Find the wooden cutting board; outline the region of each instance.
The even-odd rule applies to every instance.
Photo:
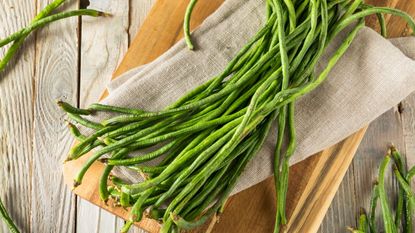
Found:
[[[363,128],[343,141],[291,167],[289,185],[289,191],[287,203],[289,222],[286,228],[288,232],[316,232],[341,182],[364,135],[367,128]],[[124,59],[114,74],[114,78],[130,69],[150,62],[167,50],[182,37],[182,25],[184,12],[189,0],[158,0],[155,4],[130,47]],[[275,205],[275,192],[272,177],[230,198],[227,204],[224,214],[220,216],[220,222],[214,221],[193,232],[204,232],[208,231],[228,233],[237,232],[272,232],[274,223]],[[114,207],[111,201],[107,205],[99,199],[98,190],[98,180],[104,168],[103,164],[96,162],[85,175],[82,185],[72,191],[82,198],[124,219],[128,219],[128,211],[119,207]],[[191,24],[193,29],[201,24],[205,18],[215,11],[224,0],[199,0],[194,11]],[[73,178],[85,161],[92,154],[88,154],[75,161],[67,162],[64,166],[64,174],[65,182],[72,188]],[[160,226],[158,222],[145,218],[136,225],[152,233],[157,232]],[[102,98],[106,96],[108,92],[104,91]]]

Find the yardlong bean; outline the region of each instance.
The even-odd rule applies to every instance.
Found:
[[[392,219],[391,212],[387,199],[387,196],[385,190],[385,172],[386,168],[390,161],[390,156],[385,156],[385,157],[381,164],[379,171],[379,183],[378,187],[379,191],[379,198],[381,205],[383,219],[385,230],[386,233],[396,233],[396,228],[394,227],[394,223]]]
[[[51,12],[57,8],[65,2],[65,0],[55,0],[49,4],[43,9],[39,13],[32,21],[28,26],[0,41],[0,47],[2,47],[9,43],[14,42],[7,51],[4,56],[0,61],[0,73],[4,70],[9,62],[18,50],[22,45],[29,34],[35,30],[40,28],[52,22],[66,18],[76,16],[82,16],[82,15],[94,17],[104,16],[108,16],[109,14],[102,12],[90,9],[83,9],[64,12],[51,15]]]
[[[384,232],[402,232],[407,233],[412,232],[413,210],[413,205],[415,201],[414,192],[409,185],[406,177],[401,174],[407,174],[407,169],[399,152],[394,146],[391,146],[388,151],[387,156],[382,161],[378,174],[379,182],[375,182],[370,201],[370,211],[367,216],[366,213],[363,209],[359,218],[358,229],[359,232],[369,233]],[[398,198],[393,201],[393,205],[389,205],[388,202],[387,193],[385,189],[385,172],[392,157],[394,162],[392,165],[394,177],[398,183]],[[381,214],[383,222],[383,229],[378,232],[376,221],[376,208],[379,200],[380,202],[381,210]],[[393,212],[391,207],[395,206],[395,219],[392,218]],[[414,166],[411,170],[415,168]]]
[[[0,200],[0,218],[2,218],[4,222],[5,222],[11,233],[19,233],[19,231],[17,227],[13,221],[10,217],[1,199]]]

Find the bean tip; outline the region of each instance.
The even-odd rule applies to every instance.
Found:
[[[78,152],[77,146],[76,146],[74,147],[73,147],[70,149],[68,157],[72,159],[77,158],[78,154],[77,150]]]
[[[102,158],[98,160],[98,161],[102,163],[107,164],[109,160],[108,158]],[[110,179],[111,179],[111,178],[110,177]]]
[[[145,173],[141,171],[138,171],[139,175],[145,180],[148,180],[149,178],[149,176]]]
[[[81,182],[80,182],[76,180],[74,180],[73,185],[73,189],[71,190],[73,190],[79,186],[80,184],[81,186]]]
[[[285,223],[286,224],[281,224],[280,228],[281,230],[281,232],[286,233],[287,231],[287,224]]]
[[[55,101],[58,106],[62,108],[62,107],[64,103],[65,102],[59,99],[56,99]]]
[[[64,164],[73,160],[73,158],[69,157],[67,157],[63,162]]]
[[[180,217],[174,212],[170,212],[170,218],[175,222],[180,220]]]
[[[135,216],[137,215],[131,214],[130,215],[128,221],[134,222]]]
[[[355,229],[349,226],[347,226],[346,229],[351,232],[355,232]]]
[[[128,194],[131,194],[131,190],[126,186],[124,184],[121,188],[121,191]]]
[[[68,128],[70,129],[75,127],[75,125],[66,119],[64,120]]]
[[[111,122],[107,120],[103,120],[105,121],[101,121],[101,124],[104,126],[110,126],[111,124]]]
[[[98,14],[98,16],[107,17],[112,17],[113,15],[113,14],[106,12],[99,11]]]

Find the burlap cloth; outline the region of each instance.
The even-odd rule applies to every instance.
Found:
[[[409,95],[415,88],[415,37],[386,40],[369,28],[363,28],[348,50],[331,72],[327,80],[315,90],[297,101],[295,117],[298,143],[298,147],[291,160],[292,165],[340,141],[365,126]],[[193,88],[201,84],[220,72],[241,47],[256,33],[265,20],[265,0],[226,0],[224,4],[193,33],[193,38],[198,50],[189,52],[183,41],[179,42],[166,53],[150,64],[131,70],[111,83],[108,88],[111,93],[102,103],[120,106],[135,107],[147,110],[160,110]],[[272,161],[276,135],[275,127],[258,155],[249,164],[240,178],[234,193],[241,191],[263,180],[272,175]],[[327,59],[340,43],[343,34],[334,40],[327,50],[325,55],[318,65],[316,72],[325,66]],[[119,169],[115,171],[129,179],[137,181],[141,178],[137,175]],[[100,119],[105,116],[95,116]]]

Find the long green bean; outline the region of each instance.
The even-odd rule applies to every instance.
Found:
[[[81,10],[76,10],[60,13],[55,14],[50,16],[43,15],[35,20],[33,20],[31,24],[27,27],[15,33],[0,41],[0,48],[7,44],[11,42],[16,41],[8,50],[3,58],[0,62],[0,71],[2,71],[24,41],[24,40],[30,33],[39,28],[43,27],[48,24],[55,21],[70,17],[84,15],[93,17],[106,16],[107,14],[99,11],[88,9],[79,9]]]
[[[384,187],[385,181],[385,172],[386,168],[390,161],[390,156],[385,156],[385,157],[382,162],[379,171],[379,182],[378,186],[379,198],[381,205],[383,219],[385,230],[386,233],[396,233],[396,229],[392,218],[390,208],[387,200],[387,196],[385,190],[385,185]]]
[[[371,230],[371,233],[376,233],[376,209],[379,197],[379,192],[378,185],[377,181],[374,185],[372,192],[372,195],[370,201],[370,217],[369,226]]]
[[[26,36],[18,38],[10,47],[6,52],[4,56],[0,61],[0,72],[2,72],[6,67],[9,62],[22,45],[26,39],[27,35]],[[49,4],[38,13],[32,21],[32,23],[36,22],[36,21],[41,19],[48,15],[54,10],[60,6],[66,1],[64,0],[55,0]]]
[[[411,203],[411,205],[415,205],[415,195],[413,191],[412,191],[410,186],[407,182],[402,176],[397,167],[394,167],[393,171],[394,171],[396,177],[400,185],[404,191],[407,196],[407,197]]]
[[[0,200],[0,216],[6,224],[9,229],[11,233],[19,233],[19,231],[17,227],[9,215],[1,199]]]
[[[65,18],[84,15],[94,17],[105,16],[106,14],[102,12],[90,9],[79,9],[81,10],[76,10],[60,13],[45,17],[34,22],[27,27],[19,31],[12,34],[6,38],[2,40],[0,40],[0,47],[2,47],[7,44],[20,38],[25,37],[33,31],[46,25],[52,22],[60,20]]]
[[[194,49],[194,46],[191,39],[190,32],[190,20],[193,9],[197,2],[197,0],[191,0],[187,7],[185,14],[183,28],[184,26],[184,31],[185,41],[189,49],[192,50]]]
[[[397,205],[395,213],[395,224],[396,228],[400,229],[402,215],[404,208],[405,203],[406,205],[405,194],[405,190],[401,188],[400,188],[398,192],[398,198]],[[395,163],[394,167],[396,166],[397,171],[401,174],[402,180],[406,175],[406,168],[399,152],[396,148],[392,145],[390,149],[392,151],[390,152]]]

